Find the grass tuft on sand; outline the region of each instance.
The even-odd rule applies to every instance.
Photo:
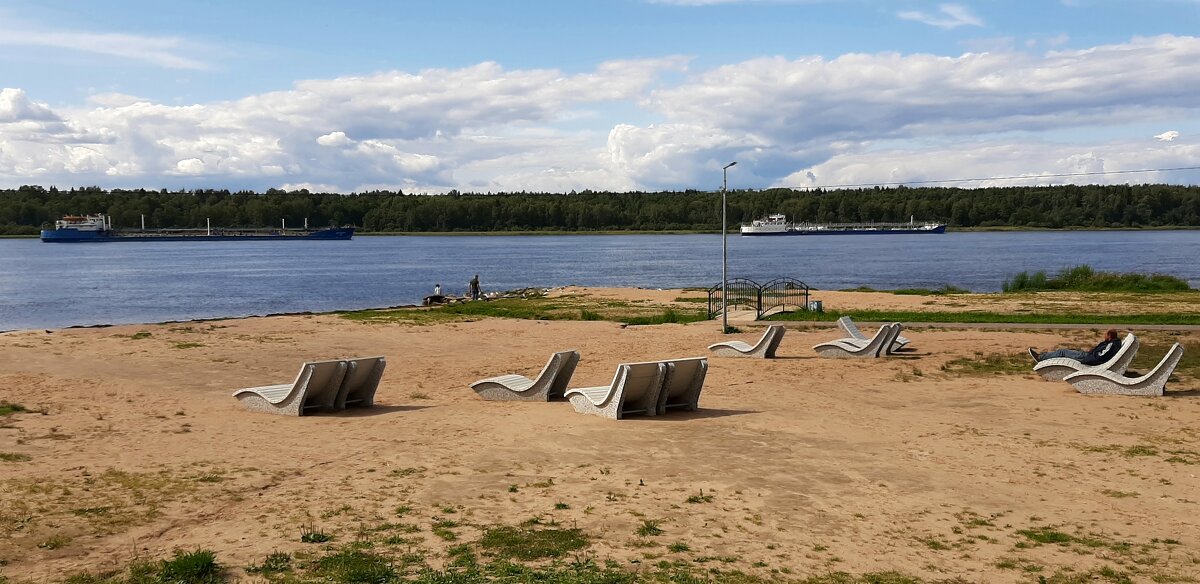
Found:
[[[1187,281],[1171,275],[1155,274],[1098,272],[1086,264],[1061,270],[1056,276],[1048,276],[1043,270],[1033,273],[1023,272],[1017,274],[1001,285],[1005,293],[1053,290],[1121,292],[1175,292],[1191,290]]]

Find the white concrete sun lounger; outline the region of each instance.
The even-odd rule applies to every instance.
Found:
[[[520,374],[509,374],[480,380],[471,384],[472,389],[481,397],[486,400],[529,401],[546,401],[562,397],[580,359],[579,351],[568,350],[554,353],[536,378],[532,380]]]
[[[837,321],[838,326],[851,338],[863,341],[870,340],[858,327],[849,316],[842,316]],[[890,353],[903,348],[910,343],[910,340],[902,336],[897,336],[888,353]]]
[[[232,394],[249,410],[284,415],[302,416],[307,410],[320,409],[334,409],[342,383],[348,368],[347,362],[340,360],[304,363],[293,383],[239,389]]]
[[[726,341],[713,344],[708,347],[716,356],[733,357],[774,358],[777,349],[786,331],[785,327],[778,325],[773,325],[768,327],[764,334],[754,346],[739,340]]]
[[[343,409],[347,407],[369,407],[373,405],[373,400],[386,365],[385,357],[379,356],[375,357],[351,359],[347,360],[348,369],[342,382],[335,404],[335,409]]]
[[[643,414],[650,416],[656,415],[659,398],[668,368],[666,363],[657,361],[641,363],[627,363],[618,365],[613,380],[609,386],[604,386],[567,389],[565,395],[578,413],[597,415],[614,419],[621,419],[630,414]]]
[[[697,409],[700,395],[702,391],[708,367],[707,359],[702,357],[679,359],[663,361],[667,366],[666,375],[658,401],[657,414],[665,414],[668,408],[679,408],[685,411],[693,411]]]
[[[1033,370],[1047,380],[1058,381],[1073,373],[1080,372],[1094,372],[1107,370],[1119,374],[1123,374],[1136,355],[1140,344],[1139,340],[1130,332],[1122,342],[1117,354],[1104,364],[1093,366],[1084,365],[1079,361],[1064,357],[1047,359],[1036,364]]]
[[[1183,355],[1183,346],[1176,342],[1160,362],[1147,374],[1134,378],[1128,378],[1121,374],[1106,370],[1094,371],[1082,371],[1068,375],[1063,379],[1071,384],[1078,392],[1086,394],[1128,395],[1147,396],[1162,396],[1167,382]]]
[[[870,340],[862,340],[850,338],[844,338],[816,345],[812,348],[822,357],[831,358],[877,358],[890,353],[890,347],[902,328],[901,323],[894,323],[882,326]]]

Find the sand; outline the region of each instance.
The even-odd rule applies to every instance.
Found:
[[[592,538],[587,555],[638,569],[665,558],[770,576],[894,570],[928,579],[1022,582],[1070,569],[1077,575],[1108,567],[1140,580],[1200,576],[1198,501],[1200,384],[1184,377],[1162,398],[1080,396],[1064,383],[1043,381],[1030,373],[968,375],[941,370],[949,360],[1094,341],[1094,331],[999,331],[907,329],[915,351],[903,357],[869,361],[816,359],[811,345],[837,336],[831,328],[789,330],[774,361],[712,358],[699,412],[617,421],[575,414],[567,403],[481,402],[467,386],[476,379],[511,372],[535,375],[553,350],[577,348],[582,355],[572,386],[608,384],[618,362],[706,355],[705,346],[722,338],[715,323],[629,327],[607,322],[544,322],[492,319],[434,325],[368,324],[322,315],[0,334],[0,400],[31,409],[0,420],[0,575],[15,581],[56,581],[76,572],[119,568],[135,557],[166,557],[175,549],[211,548],[224,565],[247,567],[275,550],[294,552],[376,537],[366,532],[388,522],[418,526],[411,542],[376,551],[418,551],[436,566],[449,546],[477,539],[483,527],[538,519],[580,528]],[[295,418],[247,412],[230,394],[235,388],[290,381],[304,360],[384,354],[389,362],[373,409]],[[681,291],[590,290],[616,298],[673,301]],[[1039,544],[1019,532],[1047,527],[1077,538],[1070,544]],[[298,541],[305,525],[335,536],[321,547]],[[433,522],[454,519],[456,542],[431,534]],[[658,521],[663,535],[640,538],[634,531],[647,520]],[[736,338],[753,341],[762,329],[745,328]],[[929,298],[885,296],[919,304]],[[1152,333],[1160,343],[1179,335]],[[669,551],[679,541],[690,550]]]

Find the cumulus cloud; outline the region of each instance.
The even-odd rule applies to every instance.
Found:
[[[1181,144],[1164,149],[1148,150],[1135,140],[1109,142],[1084,146],[1048,142],[1010,139],[981,142],[962,142],[927,148],[887,148],[838,155],[782,178],[776,185],[798,188],[815,187],[846,187],[868,185],[912,185],[933,184],[964,187],[1035,185],[1050,185],[1074,183],[1179,182],[1184,175],[1170,171],[1141,172],[1146,170],[1194,165],[1200,158],[1200,146]],[[945,181],[947,177],[978,180]],[[1192,183],[1200,175],[1191,173]]]
[[[736,159],[738,184],[750,186],[898,182],[977,176],[1198,165],[1200,153],[1178,135],[1160,134],[1158,147],[1147,149],[1145,123],[1175,124],[1200,117],[1200,38],[1165,35],[1116,44],[1035,54],[1011,49],[954,56],[884,53],[798,58],[758,58],[691,73],[683,57],[608,62],[578,74],[548,69],[507,69],[494,62],[459,68],[380,72],[372,75],[299,81],[289,90],[258,94],[231,101],[173,106],[121,94],[94,95],[85,108],[52,108],[18,89],[0,90],[0,184],[47,182],[135,187],[184,186],[268,188],[283,185],[312,185],[339,191],[402,187],[407,192],[537,190],[717,188],[722,165]],[[1083,147],[1048,138],[1102,127],[1109,138],[1128,125],[1130,137]]]
[[[336,131],[321,136],[316,139],[316,142],[320,145],[333,147],[344,146],[354,143],[344,132]]]
[[[575,140],[569,150],[554,152],[571,138],[556,126],[563,120],[577,120],[594,103],[634,101],[667,70],[683,70],[688,59],[670,58],[605,62],[589,72],[570,74],[548,69],[510,71],[492,62],[459,69],[431,69],[413,73],[395,71],[366,76],[297,82],[292,90],[267,93],[227,102],[174,106],[112,94],[91,100],[92,108],[55,110],[31,100],[19,89],[5,90],[0,101],[0,182],[27,183],[31,177],[53,177],[72,182],[99,182],[99,176],[150,187],[165,180],[201,179],[213,182],[253,182],[262,187],[283,184],[337,184],[346,192],[364,184],[390,184],[430,190],[461,188],[463,180],[478,181],[472,172],[495,160],[515,176],[543,175],[547,168],[537,161],[555,159],[570,173],[578,169],[580,152],[585,166],[601,167],[602,138],[587,146]],[[86,166],[63,140],[52,139],[47,128],[22,125],[59,123],[59,134],[88,142],[94,155]],[[592,188],[629,184],[618,177]],[[516,177],[503,188],[525,188]]]
[[[45,105],[31,101],[23,90],[15,88],[0,89],[0,123],[11,123],[27,121],[59,121],[58,117]]]
[[[671,121],[613,137],[613,146],[627,160],[641,160],[663,150],[657,143],[677,140],[671,135],[678,124],[691,124],[696,137],[736,136],[753,141],[751,147],[730,141],[693,153],[683,149],[672,149],[670,165],[686,164],[735,151],[739,156],[794,155],[804,164],[833,152],[822,147],[846,143],[864,149],[881,140],[955,140],[961,137],[1020,131],[1035,133],[1093,126],[1104,127],[1197,114],[1200,107],[1192,97],[1200,90],[1200,38],[1163,36],[1082,50],[1050,52],[1038,58],[1024,53],[971,53],[956,57],[926,55],[848,54],[829,61],[818,57],[800,59],[762,58],[705,71],[678,86],[655,90],[645,104]],[[665,134],[657,140],[647,134]]]
[[[1153,137],[1157,139],[1157,140],[1165,142],[1171,142],[1180,136],[1180,132],[1172,130],[1171,131],[1167,131]]]
[[[984,25],[983,21],[964,6],[956,4],[943,4],[939,6],[937,15],[919,11],[902,11],[897,14],[898,18],[919,22],[942,29],[953,29],[962,26],[973,26],[980,27]]]

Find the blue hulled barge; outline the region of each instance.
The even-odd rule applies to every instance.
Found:
[[[144,229],[114,229],[109,216],[99,215],[72,215],[55,222],[54,228],[41,230],[42,242],[69,243],[133,241],[251,241],[274,240],[350,240],[354,233],[354,227],[334,227],[322,229],[288,229],[284,223],[280,229],[240,229],[207,227],[202,229]]]

